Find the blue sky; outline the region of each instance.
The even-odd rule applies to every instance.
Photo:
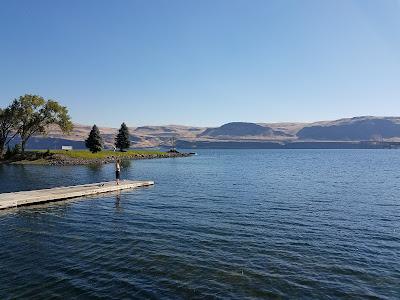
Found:
[[[129,126],[172,124],[214,126],[233,121],[266,122],[293,121],[311,121],[363,115],[400,115],[400,1],[394,0],[279,0],[275,1],[261,0],[172,0],[62,1],[0,0],[0,105],[5,106],[14,98],[27,92],[58,100],[69,108],[73,120],[78,123],[117,126],[124,120]]]

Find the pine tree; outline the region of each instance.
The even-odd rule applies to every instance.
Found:
[[[102,138],[100,134],[100,132],[97,126],[95,125],[93,125],[88,137],[85,141],[86,147],[93,153],[100,152],[103,148],[103,143]]]
[[[125,123],[122,123],[116,138],[115,141],[115,147],[119,149],[121,152],[130,147],[129,130]]]

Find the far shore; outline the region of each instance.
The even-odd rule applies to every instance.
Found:
[[[17,155],[10,159],[0,160],[0,164],[18,164],[41,165],[79,165],[102,164],[115,162],[116,159],[125,160],[153,159],[162,158],[170,158],[187,157],[191,155],[190,153],[171,152],[167,152],[152,150],[129,150],[122,152],[118,151],[106,150],[95,153],[85,150],[35,150],[33,151],[26,151],[25,156]]]

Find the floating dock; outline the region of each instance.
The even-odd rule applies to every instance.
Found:
[[[129,189],[154,185],[154,181],[138,181],[122,180],[119,185],[116,185],[115,181],[109,182],[104,182],[74,186],[60,187],[46,189],[27,191],[4,193],[0,194],[0,209],[14,208],[20,206],[31,205],[40,203],[56,201],[85,196],[93,195],[103,193]]]

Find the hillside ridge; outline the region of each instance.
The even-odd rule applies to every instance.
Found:
[[[208,143],[229,142],[241,143],[268,142],[286,143],[295,142],[341,142],[374,141],[384,141],[395,142],[400,141],[400,117],[357,116],[359,117],[345,118],[328,121],[321,121],[309,123],[286,122],[272,123],[232,122],[224,124],[218,127],[202,127],[179,125],[143,126],[129,127],[133,148],[148,148],[169,147],[172,136],[185,145],[196,147],[196,143],[204,145]],[[56,149],[70,141],[71,145],[80,148],[84,146],[84,142],[91,128],[89,125],[75,124],[74,129],[69,135],[65,135],[56,127],[49,128],[47,136],[33,137],[29,145],[32,149],[45,148]],[[99,128],[107,148],[112,148],[118,128],[100,126]]]

